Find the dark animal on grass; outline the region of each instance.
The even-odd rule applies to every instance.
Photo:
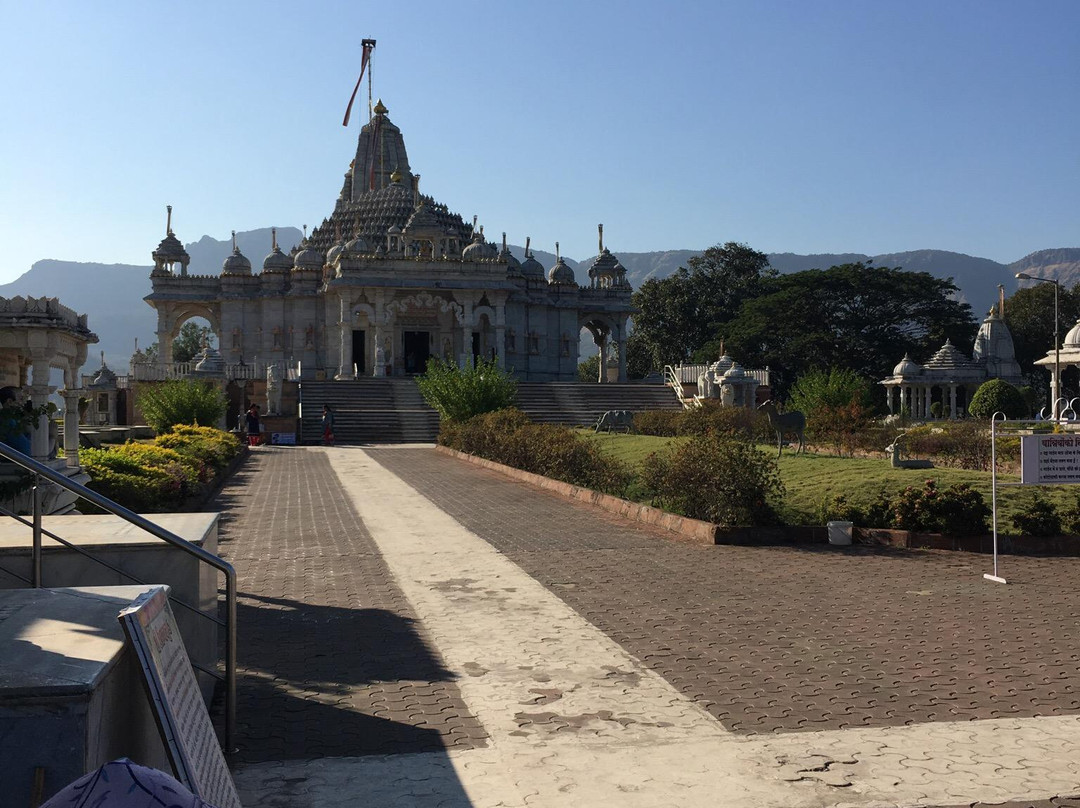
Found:
[[[783,438],[784,433],[798,435],[798,446],[796,453],[805,452],[804,433],[806,422],[804,414],[800,411],[796,410],[784,413],[779,413],[774,403],[770,399],[757,408],[766,414],[771,428],[777,433],[778,457],[782,454]]]

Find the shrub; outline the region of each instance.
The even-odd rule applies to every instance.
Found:
[[[148,425],[161,435],[168,432],[178,425],[194,425],[213,426],[219,423],[226,411],[226,401],[223,393],[212,383],[189,379],[179,379],[160,382],[140,384],[135,400]]]
[[[240,451],[240,445],[235,436],[213,428],[179,425],[171,432],[160,436],[152,443],[128,443],[103,449],[85,449],[80,452],[80,463],[91,479],[88,487],[133,510],[150,511],[172,510],[183,504],[184,500],[205,489]]]
[[[775,459],[746,441],[735,440],[712,433],[692,438],[661,453],[654,453],[644,460],[642,471],[643,481],[654,493],[655,497],[666,509],[694,518],[730,526],[774,524],[778,521],[776,511],[783,489]]]
[[[438,412],[441,420],[464,421],[477,415],[513,406],[517,385],[510,375],[499,367],[495,359],[474,361],[470,359],[463,370],[452,362],[435,357],[429,360],[425,373],[416,379],[421,394],[427,403]]]
[[[892,500],[892,526],[899,529],[921,532],[934,532],[957,536],[979,535],[987,532],[990,510],[981,494],[966,484],[956,484],[944,490],[938,489],[934,480],[929,479],[921,490],[909,485]]]
[[[767,421],[762,414],[757,411],[741,407],[723,406],[718,400],[710,399],[701,402],[700,406],[683,411],[679,434],[684,435],[699,436],[711,434],[751,441],[763,434],[768,429]]]
[[[858,435],[866,425],[874,405],[869,381],[852,370],[834,367],[828,372],[819,370],[806,373],[796,381],[790,392],[787,410],[801,410],[806,417],[808,437],[815,441],[831,445],[838,454],[852,454],[859,442]]]
[[[903,435],[901,447],[904,452],[913,456],[930,458],[939,464],[963,469],[985,471],[990,470],[992,455],[991,438],[989,430],[985,422],[970,421],[954,422],[933,427],[927,426],[912,428]],[[999,439],[999,455],[1008,455],[1008,447],[1004,447],[1004,441]]]
[[[1035,493],[1024,505],[1022,509],[1014,514],[1011,521],[1013,526],[1021,535],[1030,536],[1056,536],[1062,533],[1062,520],[1055,509],[1053,504],[1039,493]]]
[[[199,426],[176,425],[170,433],[158,436],[156,444],[164,448],[171,449],[209,469],[211,478],[217,472],[223,471],[238,454],[242,446],[235,435],[211,427]]]
[[[1061,525],[1064,531],[1070,535],[1080,535],[1080,492],[1077,492],[1072,505],[1063,509],[1060,513]]]
[[[1022,419],[1027,413],[1027,405],[1023,396],[1018,389],[1006,381],[999,379],[991,379],[983,384],[977,389],[968,406],[968,412],[972,417],[984,420],[989,420],[995,412],[1003,412],[1008,419]]]
[[[612,494],[621,495],[631,480],[632,472],[627,465],[604,455],[597,443],[562,426],[531,423],[523,413],[515,409],[506,409],[479,415],[465,421],[446,420],[440,424],[439,442],[454,449],[555,479]]]
[[[848,502],[846,497],[842,494],[824,498],[819,508],[818,519],[823,524],[833,521],[848,521],[861,525],[865,524],[865,514],[859,507]]]
[[[936,401],[931,403],[930,410],[931,416],[936,419],[941,419],[943,414],[943,405],[941,401]]]
[[[89,488],[124,506],[136,511],[152,511],[173,508],[181,503],[185,494],[184,476],[174,472],[177,464],[173,464],[173,472],[166,468],[142,464],[138,458],[116,448],[107,449],[86,449],[80,452],[80,463],[91,478]]]
[[[639,434],[666,437],[673,437],[681,433],[685,410],[648,410],[634,414],[634,430]]]

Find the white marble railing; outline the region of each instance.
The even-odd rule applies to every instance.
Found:
[[[698,378],[709,369],[710,365],[705,364],[691,365],[683,365],[672,366],[672,373],[684,384],[697,384]],[[770,386],[770,370],[766,369],[745,369],[745,374],[756,381],[761,385]]]
[[[193,375],[196,362],[175,362],[169,365],[158,363],[136,363],[133,367],[133,374],[118,378],[118,386],[128,387],[132,381],[160,381],[183,378]],[[237,363],[224,365],[224,377],[229,380],[265,380],[268,364],[257,362],[255,363]],[[280,362],[277,365],[281,372],[281,376],[290,381],[297,381],[300,377],[300,368],[298,363],[294,365]],[[120,378],[124,379],[124,385],[120,384]]]

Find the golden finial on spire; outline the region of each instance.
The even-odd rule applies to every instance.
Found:
[[[399,183],[403,180],[403,175],[401,171],[396,167],[391,174],[391,179],[392,183]]]
[[[385,115],[388,111],[380,98],[377,102],[373,110],[375,114],[380,115]]]

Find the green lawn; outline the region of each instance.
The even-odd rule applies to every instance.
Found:
[[[820,504],[825,498],[843,494],[851,504],[865,506],[874,500],[882,489],[892,493],[911,485],[921,487],[927,478],[936,480],[939,487],[966,482],[984,495],[987,505],[991,504],[991,473],[944,468],[922,469],[893,469],[883,454],[881,458],[852,458],[818,454],[792,455],[786,449],[778,464],[786,491],[783,510],[787,519],[794,523],[813,523]],[[1034,488],[1001,486],[1001,482],[1018,482],[1018,475],[998,474],[999,531],[1012,532],[1010,518],[1037,490],[1041,490],[1060,508],[1073,504],[1080,490],[1066,486]],[[641,435],[607,434],[594,435],[581,431],[598,442],[605,452],[636,467],[648,454],[662,449],[675,439]],[[630,493],[640,492],[640,486],[632,485]],[[761,449],[775,455],[775,447]]]

